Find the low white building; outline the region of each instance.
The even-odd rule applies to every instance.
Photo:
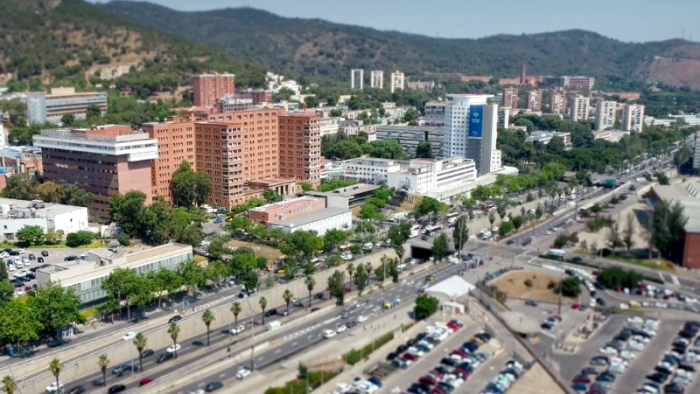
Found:
[[[344,161],[342,164],[345,178],[352,179],[360,183],[379,184],[385,185],[388,181],[388,174],[400,171],[402,162],[408,168],[408,161],[401,162],[396,160],[387,159],[365,158],[357,158]]]
[[[327,231],[332,229],[343,230],[347,230],[352,228],[352,214],[350,210],[339,208],[327,208],[318,211],[271,223],[269,225],[270,230],[277,229],[281,229],[287,233],[291,233],[297,231],[315,231],[319,236],[323,236]]]
[[[88,208],[58,204],[46,203],[40,200],[31,201],[0,198],[0,235],[3,241],[16,241],[16,233],[26,226],[40,226],[46,234],[49,230],[62,231],[66,234],[82,231],[89,231],[88,220]]]
[[[460,157],[452,157],[454,158],[440,160],[430,159],[415,159],[410,161],[408,169],[388,174],[387,185],[396,189],[403,189],[411,193],[416,193],[424,195],[430,191],[450,185],[470,182],[476,179],[477,173],[475,164],[473,160]]]

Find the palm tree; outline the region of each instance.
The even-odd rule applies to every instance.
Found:
[[[12,377],[8,375],[9,376],[5,376],[2,380],[2,382],[4,386],[4,391],[8,394],[14,394],[16,387],[16,383]]]
[[[527,210],[523,207],[525,206],[522,206],[520,212],[521,212],[521,216],[524,216],[526,211]]]
[[[56,393],[60,393],[59,375],[63,368],[63,365],[58,358],[55,358],[50,362],[49,367],[49,371],[55,376],[56,382]]]
[[[355,268],[352,262],[351,262],[347,265],[346,269],[349,275],[349,276],[350,289],[352,289],[352,279]]]
[[[140,370],[143,371],[143,364],[142,360],[143,356],[143,353],[147,345],[147,338],[143,333],[139,332],[136,336],[133,341],[133,343],[137,350],[139,357]]]
[[[210,344],[210,326],[213,321],[215,321],[215,317],[213,313],[208,309],[202,314],[202,319],[206,327],[207,331],[207,346],[211,345]]]
[[[285,291],[283,295],[283,298],[286,304],[286,305],[287,314],[289,314],[289,306],[291,302],[293,299],[293,294],[289,289],[285,289]]]
[[[174,358],[177,358],[177,338],[180,332],[180,328],[178,324],[174,322],[169,325],[168,332],[173,342]]]
[[[495,217],[493,213],[490,213],[488,217],[489,223],[490,221],[490,223],[492,227],[495,220]]]
[[[263,296],[264,297],[260,297],[259,302],[262,312],[262,323],[264,326],[265,310],[267,306],[267,299]]]
[[[312,292],[316,283],[316,282],[313,276],[307,276],[305,279],[305,283],[308,291],[309,293],[309,297],[308,308],[310,308],[311,304],[312,296]]]
[[[110,361],[106,354],[99,355],[98,366],[103,375],[103,386],[107,387],[106,386],[106,372],[108,367],[110,363]]]
[[[237,302],[233,302],[230,308],[230,312],[234,315],[235,326],[237,330],[238,325],[237,322],[238,316],[242,311],[242,307],[241,303],[236,301]]]

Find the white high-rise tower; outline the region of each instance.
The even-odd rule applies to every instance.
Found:
[[[374,70],[376,71],[371,71],[371,87],[374,88],[383,89],[383,78],[384,74],[382,70]]]
[[[392,94],[397,89],[403,90],[405,81],[404,73],[397,71],[391,74],[391,90]]]
[[[351,72],[351,89],[363,89],[363,80],[364,78],[363,73],[363,69],[352,69]]]

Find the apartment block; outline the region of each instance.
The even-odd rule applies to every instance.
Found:
[[[189,117],[169,117],[166,122],[143,123],[142,130],[147,133],[151,139],[158,139],[158,158],[152,161],[151,179],[153,199],[161,195],[167,202],[172,202],[171,184],[172,176],[179,168],[183,161],[187,161],[193,171],[197,170],[195,155],[195,146],[194,119]]]
[[[321,165],[321,127],[322,119],[314,113],[290,113],[279,116],[279,148],[280,176],[310,183],[314,185],[320,185]]]
[[[445,124],[445,113],[446,107],[450,105],[450,103],[446,101],[439,101],[437,102],[427,102],[425,105],[425,116],[424,118],[425,122],[425,126],[430,127],[443,127]]]
[[[506,88],[503,92],[502,106],[514,109],[518,108],[518,94],[519,92],[517,88]]]
[[[211,114],[207,121],[195,122],[196,143],[195,148],[195,160],[197,170],[206,172],[211,178],[213,187],[209,202],[214,205],[228,207],[237,205],[257,196],[256,194],[247,194],[244,186],[246,182],[279,177],[279,146],[278,121],[280,110],[265,109],[226,114]]]
[[[254,208],[249,211],[248,215],[251,220],[257,221],[265,224],[287,219],[317,211],[322,210],[326,208],[326,199],[318,197],[305,196],[302,197]]]
[[[642,132],[643,130],[644,111],[645,109],[644,105],[634,104],[626,104],[623,110],[622,121],[622,130],[627,131],[631,131]]]
[[[397,71],[391,74],[391,90],[392,94],[395,90],[403,90],[405,85],[405,74],[399,71]]]
[[[90,106],[94,105],[98,107],[103,115],[107,109],[107,94],[104,92],[76,92],[74,88],[52,88],[50,93],[29,93],[26,98],[27,108],[27,119],[29,124],[60,123],[63,116],[69,114],[74,115],[76,119],[83,120],[87,118],[87,111]]]
[[[595,83],[595,77],[579,76],[569,76],[564,78],[568,79],[565,86],[574,89],[580,89],[591,90]]]
[[[227,94],[231,95],[235,94],[235,88],[234,75],[225,73],[221,74],[216,73],[212,74],[206,74],[205,73],[192,76],[192,82],[194,101],[194,106],[214,107],[217,101]]]
[[[596,109],[595,130],[604,130],[609,129],[614,127],[616,114],[616,109],[617,103],[614,101],[598,101]]]
[[[342,162],[342,166],[345,178],[354,180],[359,183],[376,184],[387,184],[388,174],[399,171],[401,166],[401,162],[397,160],[368,158],[356,158]]]
[[[542,108],[541,109],[542,103],[542,90],[533,90],[526,93],[526,109],[527,109],[533,112],[541,112]]]
[[[146,194],[146,202],[150,202],[152,194],[151,173],[152,162],[158,158],[158,141],[150,137],[148,133],[134,131],[128,126],[108,125],[84,129],[62,130],[43,130],[40,135],[33,136],[34,146],[42,148],[43,170],[44,179],[62,184],[72,184],[95,195],[95,200],[90,209],[90,215],[93,219],[109,217],[109,199],[114,192],[125,193],[131,191],[138,191]]]
[[[408,168],[402,170],[389,173],[387,185],[398,190],[402,189],[412,193],[416,193],[424,195],[437,189],[452,185],[471,182],[475,180],[477,176],[476,166],[474,160],[458,157],[440,160],[430,159],[416,159],[410,161]]]
[[[566,96],[564,92],[552,90],[550,97],[549,108],[549,112],[555,114],[562,114],[566,112]]]
[[[501,152],[497,149],[497,134],[498,104],[486,104],[484,105],[472,105],[469,109],[468,138],[467,153],[466,157],[474,161],[479,177],[501,169]]]
[[[442,149],[444,158],[449,158],[457,156],[468,157],[468,153],[470,119],[470,110],[472,106],[479,106],[486,105],[490,95],[465,94],[448,95],[449,103],[445,108],[445,114],[444,139]],[[497,120],[497,114],[494,123],[494,128]]]
[[[352,69],[350,79],[351,77],[351,89],[363,89],[364,75],[363,77],[364,70],[362,69]]]
[[[581,95],[577,95],[570,98],[569,113],[570,119],[573,121],[584,120],[588,120],[590,106],[590,102],[589,98]]]
[[[432,152],[434,157],[440,157],[442,154],[442,149],[445,130],[441,127],[413,126],[405,126],[388,125],[384,126],[378,126],[376,130],[376,136],[378,140],[397,140],[402,147],[405,154],[409,157],[415,157],[418,145],[426,141],[430,142]]]
[[[510,118],[509,120],[511,109],[512,108],[504,107],[499,107],[498,110],[498,116],[497,127],[508,129],[510,125],[509,122]]]
[[[374,70],[376,71],[371,71],[371,87],[374,88],[383,89],[383,85],[384,73],[382,70]]]

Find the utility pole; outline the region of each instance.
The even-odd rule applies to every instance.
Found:
[[[558,306],[558,311],[557,315],[560,316],[561,316],[562,295],[562,282],[563,272],[564,271],[560,270],[560,280],[559,287]]]

